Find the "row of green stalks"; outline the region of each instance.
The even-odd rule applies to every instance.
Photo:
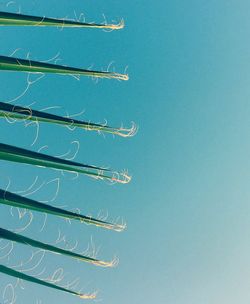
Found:
[[[0,142],[0,160],[31,165],[58,170],[73,172],[77,174],[83,174],[95,178],[124,184],[129,182],[132,178],[126,173],[113,170],[101,167],[68,160],[9,145]],[[17,121],[25,121],[37,123],[46,123],[59,125],[68,127],[70,129],[78,128],[90,131],[102,132],[125,137],[133,136],[136,132],[136,128],[134,124],[129,128],[117,127],[113,127],[106,124],[93,123],[52,114],[47,112],[33,109],[10,103],[0,102],[0,118],[3,118],[10,122]],[[0,56],[0,70],[31,73],[44,74],[48,73],[66,75],[72,75],[77,77],[86,76],[96,78],[103,78],[123,80],[128,80],[128,75],[124,74],[106,71],[99,71],[73,67],[69,67],[61,65],[5,56]],[[111,230],[118,231],[124,231],[125,225],[106,221],[96,218],[73,212],[21,196],[0,188],[0,204],[52,215]],[[4,12],[0,12],[0,26],[59,27],[102,29],[109,31],[122,29],[125,26],[123,20],[116,24],[101,24],[81,22],[70,20],[34,16]],[[51,253],[64,255],[80,261],[89,263],[103,267],[111,267],[116,264],[116,260],[108,261],[101,260],[68,250],[59,248],[2,228],[0,228],[0,238],[12,242],[34,247]],[[97,294],[84,294],[35,277],[26,274],[4,265],[0,265],[0,272],[7,275],[78,296],[83,299],[94,299]]]

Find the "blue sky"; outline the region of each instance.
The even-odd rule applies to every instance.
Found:
[[[78,15],[84,11],[87,21],[103,21],[102,13],[108,20],[124,18],[126,26],[124,30],[109,33],[89,29],[2,28],[0,32],[1,54],[8,55],[18,48],[17,56],[24,57],[29,52],[32,59],[45,60],[54,56],[59,52],[63,63],[71,66],[105,68],[113,61],[117,71],[123,72],[127,65],[130,80],[126,82],[103,80],[96,84],[90,79],[83,79],[79,82],[70,77],[48,76],[32,86],[26,95],[18,103],[29,104],[35,101],[38,109],[56,105],[61,107],[56,114],[75,113],[85,109],[84,118],[96,122],[106,119],[113,125],[128,125],[134,120],[140,128],[136,137],[126,139],[80,131],[71,132],[63,128],[42,125],[38,141],[31,149],[38,150],[41,146],[48,145],[47,152],[53,155],[63,154],[72,146],[71,141],[80,141],[80,149],[76,159],[83,162],[110,166],[116,169],[128,169],[133,178],[130,184],[112,186],[83,177],[73,180],[71,175],[61,176],[58,172],[1,162],[1,187],[5,187],[10,177],[12,191],[26,189],[38,175],[41,182],[61,177],[60,191],[55,203],[66,204],[71,209],[78,207],[85,213],[97,214],[101,210],[108,211],[110,217],[122,216],[129,227],[122,234],[77,224],[68,225],[64,221],[51,217],[42,233],[38,232],[44,220],[38,213],[26,234],[47,241],[55,241],[59,227],[71,241],[78,240],[80,248],[85,248],[92,235],[95,245],[101,246],[100,257],[108,259],[116,254],[121,261],[116,269],[101,269],[48,254],[44,262],[48,270],[63,266],[69,278],[79,277],[86,291],[98,288],[103,303],[168,303],[175,304],[248,303],[250,298],[249,289],[250,265],[250,211],[249,174],[250,170],[249,120],[250,108],[249,17],[250,5],[248,1],[134,1],[59,1],[19,1],[7,8],[1,3],[1,10],[16,11],[20,5],[22,13],[55,17],[74,17],[74,10]],[[42,303],[81,303],[77,298],[25,283],[25,289],[16,288],[17,303],[36,303],[36,299],[42,299]],[[10,125],[4,121],[0,121],[0,136],[2,142],[29,148],[35,133],[34,128],[25,128],[20,124]],[[21,93],[26,84],[26,75],[18,73],[0,73],[1,100],[9,100]],[[18,227],[20,223],[15,216],[9,220],[7,208],[2,207],[0,215],[2,226],[9,228]],[[56,186],[52,183],[41,189],[33,198],[45,200],[53,196]],[[13,263],[28,256],[30,249],[16,246],[12,257]],[[0,277],[1,292],[10,278]]]

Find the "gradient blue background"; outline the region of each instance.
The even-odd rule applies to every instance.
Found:
[[[72,113],[85,109],[85,119],[93,121],[102,121],[105,117],[111,125],[129,124],[132,119],[139,125],[139,132],[134,138],[126,139],[100,136],[78,130],[72,133],[63,128],[42,125],[38,142],[33,149],[48,145],[47,152],[55,155],[65,153],[73,140],[79,140],[81,145],[77,160],[89,163],[108,165],[118,169],[128,168],[133,177],[131,184],[112,186],[83,177],[73,182],[69,174],[62,178],[57,203],[66,203],[70,208],[79,207],[86,213],[96,214],[101,210],[108,210],[110,216],[123,216],[129,227],[124,233],[116,233],[78,224],[66,225],[61,219],[49,218],[48,225],[43,233],[37,233],[43,219],[40,215],[35,214],[35,220],[26,234],[43,240],[56,239],[58,226],[73,240],[78,239],[81,249],[86,245],[91,235],[96,245],[101,245],[100,257],[108,259],[116,253],[120,259],[120,265],[114,269],[103,269],[48,255],[45,262],[48,271],[57,266],[63,266],[70,277],[80,277],[86,291],[98,288],[103,303],[170,303],[175,304],[250,303],[250,193],[249,189],[250,149],[249,139],[250,59],[249,43],[250,23],[249,19],[250,3],[242,0],[234,1],[111,1],[65,1],[18,1],[23,13],[59,17],[74,17],[74,9],[77,14],[84,12],[88,21],[102,21],[103,12],[109,20],[124,17],[126,25],[124,30],[110,33],[94,30],[33,28],[0,28],[1,54],[7,55],[17,48],[19,57],[24,57],[29,51],[32,59],[47,60],[59,52],[64,64],[75,66],[105,68],[111,61],[115,61],[116,70],[121,72],[129,65],[130,82],[103,80],[96,84],[90,79],[83,79],[79,82],[69,77],[49,76],[32,86],[28,93],[19,103],[26,104],[37,101],[36,108],[58,105],[64,109],[56,111],[62,114],[67,110]],[[11,178],[11,190],[15,191],[28,187],[37,174],[41,180],[48,180],[59,176],[58,172],[1,162],[1,188],[7,184],[7,177]],[[76,297],[25,283],[25,290],[17,289],[17,303],[35,303],[36,299],[42,299],[42,303],[81,303]],[[2,142],[27,147],[32,143],[35,129],[1,122],[0,137]],[[18,73],[0,73],[1,100],[8,100],[19,94],[25,86],[26,76]],[[6,218],[7,208],[2,207],[0,216],[1,226],[12,228],[18,226],[18,220]],[[54,189],[51,183],[32,197],[39,199],[47,199],[52,196]],[[13,260],[29,254],[29,249],[16,246]],[[10,280],[0,275],[0,289]],[[8,6],[8,11],[16,11],[17,5]]]

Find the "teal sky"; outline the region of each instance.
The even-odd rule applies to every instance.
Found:
[[[118,233],[75,223],[70,226],[61,219],[49,217],[44,231],[39,233],[44,217],[35,213],[33,222],[25,234],[46,241],[56,241],[59,227],[72,244],[78,239],[80,249],[85,249],[92,236],[96,247],[101,246],[99,257],[107,259],[117,255],[121,261],[116,269],[103,269],[79,263],[63,257],[47,255],[40,269],[46,266],[47,275],[62,266],[69,279],[79,277],[85,291],[99,290],[99,298],[103,303],[116,304],[159,303],[184,304],[250,303],[250,198],[249,183],[250,161],[250,115],[250,53],[249,48],[250,18],[250,2],[241,0],[200,1],[113,1],[19,0],[5,8],[6,1],[1,1],[1,10],[16,12],[20,5],[21,13],[71,18],[84,12],[87,21],[102,22],[104,13],[108,21],[125,18],[125,29],[109,33],[90,29],[0,28],[1,54],[8,55],[18,48],[17,57],[25,57],[28,52],[33,60],[46,60],[60,53],[61,62],[70,66],[105,68],[113,61],[117,72],[123,72],[128,65],[129,81],[101,80],[97,84],[87,77],[77,81],[71,77],[47,76],[30,87],[28,93],[17,102],[24,106],[36,102],[34,108],[39,109],[51,106],[60,106],[54,113],[61,114],[85,111],[83,118],[97,123],[106,119],[110,125],[129,125],[132,120],[140,127],[136,137],[126,139],[77,130],[73,132],[61,127],[41,125],[39,139],[32,149],[36,150],[47,144],[46,154],[63,155],[71,146],[73,155],[75,147],[71,142],[78,140],[81,148],[75,160],[98,165],[108,165],[116,169],[128,169],[133,178],[129,185],[111,185],[83,176],[74,181],[69,173],[64,176],[55,171],[1,162],[0,178],[1,188],[5,187],[10,179],[12,192],[27,189],[38,175],[40,183],[61,177],[60,191],[54,204],[67,205],[69,209],[80,208],[83,213],[97,215],[101,209],[112,217],[122,216],[128,225],[126,232]],[[77,298],[41,287],[25,283],[25,289],[16,288],[17,303],[57,303],[82,303]],[[32,127],[26,128],[21,124],[10,125],[5,121],[0,121],[0,142],[29,148],[33,141],[36,130]],[[22,92],[26,84],[26,74],[0,72],[1,101],[10,100]],[[25,218],[19,221],[16,215],[10,219],[9,208],[1,207],[0,215],[1,227],[17,228],[25,222]],[[28,258],[31,249],[16,245],[8,265]],[[56,191],[52,182],[30,197],[41,200],[49,200]],[[15,281],[0,275],[0,303],[5,284]]]

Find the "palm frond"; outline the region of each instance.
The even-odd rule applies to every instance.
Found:
[[[14,105],[8,103],[0,102],[0,117],[10,119],[25,120],[38,122],[42,122],[61,125],[66,126],[72,128],[80,128],[89,131],[93,131],[109,133],[115,135],[123,137],[129,137],[133,136],[136,132],[136,127],[133,123],[131,128],[122,128],[124,127],[119,128],[113,127],[103,124],[98,124],[85,121],[77,120],[72,118],[64,117],[44,112],[45,111],[39,111],[25,107]]]
[[[0,273],[19,279],[33,283],[47,287],[61,291],[77,296],[83,299],[92,299],[96,298],[96,294],[87,294],[79,293],[69,289],[64,288],[52,283],[45,281],[29,275],[23,273],[19,271],[17,271],[13,269],[0,264]]]
[[[107,29],[114,30],[118,30],[124,28],[124,20],[116,24],[103,24],[91,23],[81,22],[65,19],[60,19],[44,17],[28,15],[20,14],[5,12],[0,12],[0,26],[42,26],[59,27],[92,28]]]
[[[92,217],[87,216],[72,212],[46,204],[24,197],[10,192],[5,190],[0,189],[0,204],[8,205],[13,207],[24,208],[26,209],[62,217],[66,219],[75,220],[89,224],[95,225],[95,226],[108,229],[117,231],[121,231],[125,229],[125,225],[119,224],[115,224],[105,221],[100,220]]]
[[[34,73],[47,73],[67,75],[84,76],[92,77],[97,78],[105,78],[123,80],[128,80],[128,74],[121,74],[113,72],[98,71],[78,68],[64,66],[62,65],[48,63],[37,61],[25,59],[16,58],[7,56],[0,56],[0,70],[5,71],[27,72]]]
[[[0,160],[4,160],[18,163],[22,163],[39,166],[77,173],[84,174],[97,179],[110,180],[108,181],[122,183],[124,184],[129,182],[132,178],[126,173],[113,171],[109,169],[80,163],[51,156],[37,152],[32,151],[1,143],[0,144]]]

